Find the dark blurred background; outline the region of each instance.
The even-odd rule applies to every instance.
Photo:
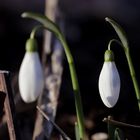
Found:
[[[138,110],[137,103],[126,60],[123,51],[120,46],[114,45],[113,49],[115,54],[115,58],[118,69],[121,79],[121,91],[119,100],[117,104],[113,109],[109,109],[104,106],[100,98],[98,90],[98,78],[103,64],[103,60],[104,52],[107,48],[109,40],[113,38],[117,38],[116,34],[112,27],[103,19],[106,17],[110,17],[114,19],[123,27],[127,34],[130,45],[131,54],[139,84],[140,82],[140,75],[139,73],[140,69],[139,65],[140,55],[139,56],[140,49],[139,45],[140,33],[140,2],[137,0],[105,0],[107,1],[99,0],[59,0],[59,8],[63,16],[63,20],[65,24],[65,35],[75,60],[76,67],[82,96],[85,116],[92,119],[94,123],[94,127],[88,132],[91,134],[99,130],[103,129],[103,131],[106,131],[106,125],[101,120],[109,115],[113,115],[117,119],[126,122],[134,124],[140,124],[140,116]],[[45,5],[45,1],[36,1],[32,0],[28,1],[22,0],[6,0],[2,1],[0,1],[0,69],[4,70],[8,70],[14,73],[18,72],[21,62],[25,52],[24,50],[25,42],[29,35],[32,28],[36,23],[33,21],[21,18],[21,14],[25,11],[30,11],[35,12],[44,13]],[[70,78],[68,74],[68,66],[66,61],[64,58],[64,68],[63,79],[61,88],[60,101],[60,105],[58,108],[58,112],[57,117],[58,123],[61,127],[61,115],[66,113],[73,114],[75,113],[73,96],[72,93]],[[136,139],[136,140],[140,139],[140,135],[137,130],[128,129],[124,128],[128,139],[132,140]],[[40,43],[40,46],[42,46],[43,34],[39,33],[37,37]]]

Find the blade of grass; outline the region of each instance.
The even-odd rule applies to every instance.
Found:
[[[71,140],[59,126],[54,122],[41,110],[39,106],[36,107],[38,111],[42,114],[44,118],[48,120],[55,128],[60,134],[64,140]]]
[[[122,130],[118,128],[116,128],[114,134],[114,140],[125,140]]]

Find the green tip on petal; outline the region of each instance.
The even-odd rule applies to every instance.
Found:
[[[36,39],[32,38],[31,38],[27,40],[26,43],[26,51],[29,52],[36,52],[37,50],[37,43]]]
[[[109,50],[106,50],[104,56],[104,61],[114,61],[114,55],[113,51]]]

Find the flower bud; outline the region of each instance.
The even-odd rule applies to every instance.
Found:
[[[37,41],[33,38],[31,38],[27,40],[26,43],[26,51],[29,52],[37,52]]]
[[[36,47],[35,50],[32,45],[32,52],[31,49],[29,49],[29,46],[28,47],[28,50],[26,46],[27,51],[23,59],[19,72],[19,88],[21,96],[24,102],[29,103],[35,101],[39,95],[43,92],[44,83],[44,79],[43,72],[41,64],[38,53],[39,52],[35,51]],[[37,44],[33,42],[33,44],[31,42],[31,45]],[[28,46],[29,44],[29,39],[27,42]]]
[[[102,100],[105,105],[110,108],[114,106],[117,102],[119,97],[120,89],[120,79],[119,74],[114,61],[114,55],[112,51],[111,50],[107,50],[105,53],[105,61],[99,77],[99,92]]]

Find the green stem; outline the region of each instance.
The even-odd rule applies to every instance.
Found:
[[[136,77],[136,76],[133,64],[131,58],[130,54],[129,45],[126,35],[126,34],[120,25],[119,25],[113,20],[107,17],[108,18],[105,18],[106,21],[110,23],[116,32],[121,41],[121,45],[124,50],[127,60],[130,72],[130,73],[132,80],[135,91],[136,97],[138,102],[139,112],[140,110],[140,91]],[[110,46],[113,41],[112,39],[109,44]],[[120,42],[115,40],[115,42],[119,43],[120,45]]]
[[[121,47],[122,45],[120,41],[116,39],[113,39],[109,41],[108,46],[108,50],[112,49],[111,48],[111,44],[114,42],[118,43]]]
[[[75,136],[76,140],[80,140],[79,129],[77,122],[75,122]]]
[[[34,38],[37,31],[41,28],[43,28],[43,26],[41,25],[37,25],[39,26],[35,26],[32,30],[30,36],[30,38],[34,39],[32,38]]]
[[[75,67],[72,55],[71,54],[68,46],[63,35],[61,35],[60,37],[59,35],[59,39],[64,47],[64,48],[66,55],[69,65],[70,72],[72,83],[73,90],[74,92],[75,102],[77,117],[78,126],[79,130],[80,138],[83,139],[84,137],[85,130],[84,127],[84,118],[82,104],[80,93],[79,84],[78,85],[78,80]]]
[[[74,92],[75,102],[77,118],[78,125],[79,131],[80,139],[83,140],[85,135],[84,120],[84,118],[82,104],[80,93],[78,81],[76,72],[74,63],[73,58],[71,54],[70,50],[67,44],[64,36],[61,32],[58,26],[45,16],[40,14],[31,13],[27,13],[27,12],[22,14],[22,17],[31,18],[36,20],[43,24],[44,27],[48,30],[54,33],[56,36],[60,41],[61,42],[64,49],[69,66],[70,73],[71,77],[73,90]],[[34,32],[33,35],[31,36],[34,36]],[[36,33],[36,30],[35,31]]]
[[[129,50],[128,50],[126,54],[125,52],[128,63],[129,68],[131,77],[132,79],[135,91],[138,102],[138,106],[140,111],[140,91],[136,77],[135,71],[134,68],[131,58]]]

